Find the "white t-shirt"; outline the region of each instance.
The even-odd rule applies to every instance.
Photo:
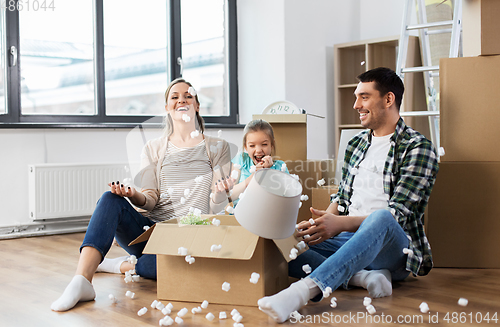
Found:
[[[384,193],[383,178],[383,173],[385,164],[391,145],[390,139],[393,134],[380,137],[376,137],[372,135],[371,144],[369,148],[365,154],[365,158],[360,162],[359,167],[355,167],[351,168],[351,173],[355,175],[353,183],[353,193],[351,199],[351,204],[349,207],[349,216],[366,216],[377,210],[387,208],[389,199],[389,195]]]

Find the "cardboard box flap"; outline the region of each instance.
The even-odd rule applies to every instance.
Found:
[[[146,241],[149,239],[156,225],[155,223],[153,226],[152,226],[147,230],[135,239],[128,244],[129,246]]]
[[[253,116],[252,114],[252,119],[262,119],[272,124],[273,123],[306,123],[307,121],[307,115],[305,114],[254,114]]]
[[[280,251],[287,262],[291,261],[290,254],[292,248],[296,248],[298,249],[296,246],[302,239],[295,236],[295,234],[285,239],[275,239],[273,240],[277,247]],[[306,251],[308,247],[306,243],[305,249],[299,250],[297,255],[299,255]]]
[[[193,225],[181,226],[170,223],[162,223],[157,225],[151,236],[149,241],[144,249],[144,253],[176,256],[180,256],[178,253],[178,248],[183,247],[188,249],[188,255],[195,257],[234,259],[248,260],[253,256],[259,237],[240,226],[230,226],[222,225],[218,226],[208,225],[203,225],[191,226]],[[222,246],[221,250],[217,252],[211,252],[211,248],[213,244]]]

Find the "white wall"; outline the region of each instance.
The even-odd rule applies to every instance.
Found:
[[[240,123],[244,124],[251,120],[252,114],[261,112],[269,103],[279,100],[288,100],[312,113],[323,115],[326,119],[308,117],[308,156],[312,159],[332,158],[334,145],[333,130],[333,44],[399,34],[403,0],[238,0],[238,57]],[[0,227],[29,223],[28,206],[28,165],[42,163],[105,162],[127,162],[125,142],[128,130],[74,129],[0,129],[0,173],[2,178],[0,192]],[[239,146],[241,142],[242,129],[225,129],[222,134],[225,139]],[[210,129],[206,134],[213,135],[218,132]]]

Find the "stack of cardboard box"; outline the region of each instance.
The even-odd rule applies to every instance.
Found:
[[[445,151],[445,155],[441,157],[440,170],[429,203],[426,227],[433,254],[436,267],[491,268],[500,268],[500,239],[497,234],[500,229],[500,207],[496,202],[500,197],[500,129],[497,124],[500,120],[500,112],[496,97],[500,89],[500,43],[498,39],[500,8],[500,0],[466,0],[464,4],[464,53],[480,55],[475,57],[442,59],[440,63],[440,81],[441,145]],[[474,29],[478,32],[475,36],[471,36],[469,29]]]

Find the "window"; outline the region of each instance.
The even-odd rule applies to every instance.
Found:
[[[89,0],[67,1],[47,0],[18,0],[15,7],[1,8],[0,29],[2,62],[0,84],[0,127],[40,126],[127,127],[146,121],[161,122],[165,104],[164,93],[170,80],[182,75],[197,88],[201,104],[201,112],[208,124],[237,124],[236,23],[236,0],[150,0],[146,2],[127,0]]]

